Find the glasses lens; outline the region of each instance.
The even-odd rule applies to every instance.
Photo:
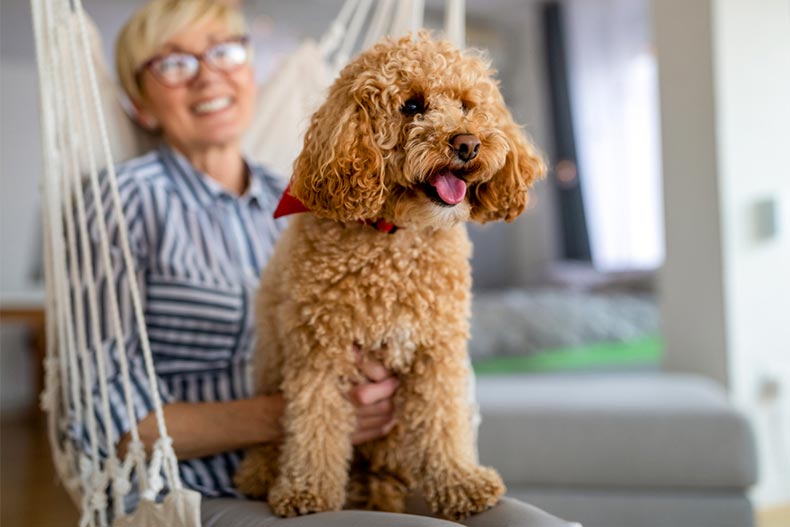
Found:
[[[238,41],[231,41],[218,44],[206,52],[205,57],[207,62],[213,67],[224,70],[231,70],[245,63],[248,58],[248,49],[245,43]]]
[[[169,85],[176,85],[187,81],[194,77],[199,69],[199,62],[197,58],[188,54],[176,53],[172,53],[162,57],[151,65],[151,69],[160,80]]]

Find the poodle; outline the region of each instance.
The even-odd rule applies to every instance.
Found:
[[[286,402],[283,443],[250,448],[235,476],[237,487],[247,495],[266,499],[277,515],[290,516],[350,507],[402,512],[406,493],[419,491],[438,515],[457,520],[494,506],[506,488],[495,470],[477,465],[467,394],[471,248],[464,222],[513,221],[525,208],[531,183],[544,174],[544,163],[506,108],[488,63],[424,32],[397,40],[385,39],[346,65],[330,89],[326,101],[312,117],[285,199],[292,196],[312,213],[295,216],[281,238],[263,274],[256,303],[257,331],[255,379],[259,393],[282,391]],[[396,425],[385,438],[354,448],[350,441],[356,418],[348,393],[358,377],[354,348],[364,350],[398,376],[401,384],[395,395]]]

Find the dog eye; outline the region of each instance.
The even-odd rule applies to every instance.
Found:
[[[461,108],[464,115],[468,114],[472,107],[472,104],[466,101],[462,101],[461,104]]]
[[[425,108],[424,101],[420,98],[413,97],[405,101],[405,102],[401,108],[401,112],[406,115],[411,116],[420,113],[424,112]]]

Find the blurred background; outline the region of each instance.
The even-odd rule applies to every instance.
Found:
[[[574,421],[573,414],[603,415],[612,439],[578,437],[563,455],[567,477],[511,475],[510,487],[551,512],[588,525],[742,525],[732,519],[753,515],[762,526],[790,526],[790,167],[785,157],[790,141],[790,5],[784,0],[561,0],[466,0],[466,45],[488,51],[509,107],[550,161],[550,175],[535,186],[529,210],[513,223],[471,227],[475,291],[470,352],[480,380],[484,443],[488,411],[493,428],[508,411],[525,418],[523,429],[507,425],[516,457],[540,457],[528,434],[542,422],[533,415],[570,415],[553,436],[578,435],[591,424]],[[2,387],[2,522],[8,525],[63,525],[76,517],[48,471],[46,445],[34,410],[40,379],[43,284],[38,183],[41,172],[37,79],[29,3],[25,0],[3,0],[0,14],[2,163],[0,202],[0,276]],[[251,27],[258,77],[263,84],[305,39],[320,39],[344,2],[340,0],[247,1],[243,5]],[[100,30],[109,64],[116,33],[138,0],[87,0],[83,3]],[[681,460],[703,457],[707,449],[722,451],[708,465],[735,464],[731,471],[701,467],[706,476],[698,479]],[[633,463],[638,475],[591,467],[584,453],[610,464]],[[443,1],[427,1],[426,26],[443,26]],[[665,418],[663,447],[652,446],[651,415]],[[725,414],[745,427],[739,440],[716,420]],[[30,492],[51,492],[56,506],[42,511]],[[649,523],[639,514],[671,518],[670,523]],[[619,457],[618,452],[653,461],[653,465]],[[679,471],[668,476],[663,471],[675,462]],[[639,392],[639,385],[656,386],[655,391]],[[481,446],[481,456],[500,448]]]

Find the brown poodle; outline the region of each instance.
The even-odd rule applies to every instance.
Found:
[[[526,207],[529,185],[545,171],[543,163],[508,112],[488,64],[424,33],[418,36],[384,40],[346,66],[332,87],[323,106],[313,115],[291,182],[291,193],[313,212],[294,217],[263,274],[257,302],[258,337],[256,357],[256,381],[260,394],[282,390],[286,402],[283,443],[250,449],[235,478],[242,493],[267,499],[277,515],[290,516],[351,506],[378,510],[403,511],[405,494],[414,489],[422,494],[437,514],[456,520],[494,506],[505,489],[496,471],[476,464],[466,392],[468,372],[466,353],[470,310],[470,246],[464,221],[514,220]],[[355,426],[355,412],[347,394],[358,378],[354,346],[370,354],[399,376],[401,384],[395,396],[397,424],[385,438],[354,449],[349,438]]]

